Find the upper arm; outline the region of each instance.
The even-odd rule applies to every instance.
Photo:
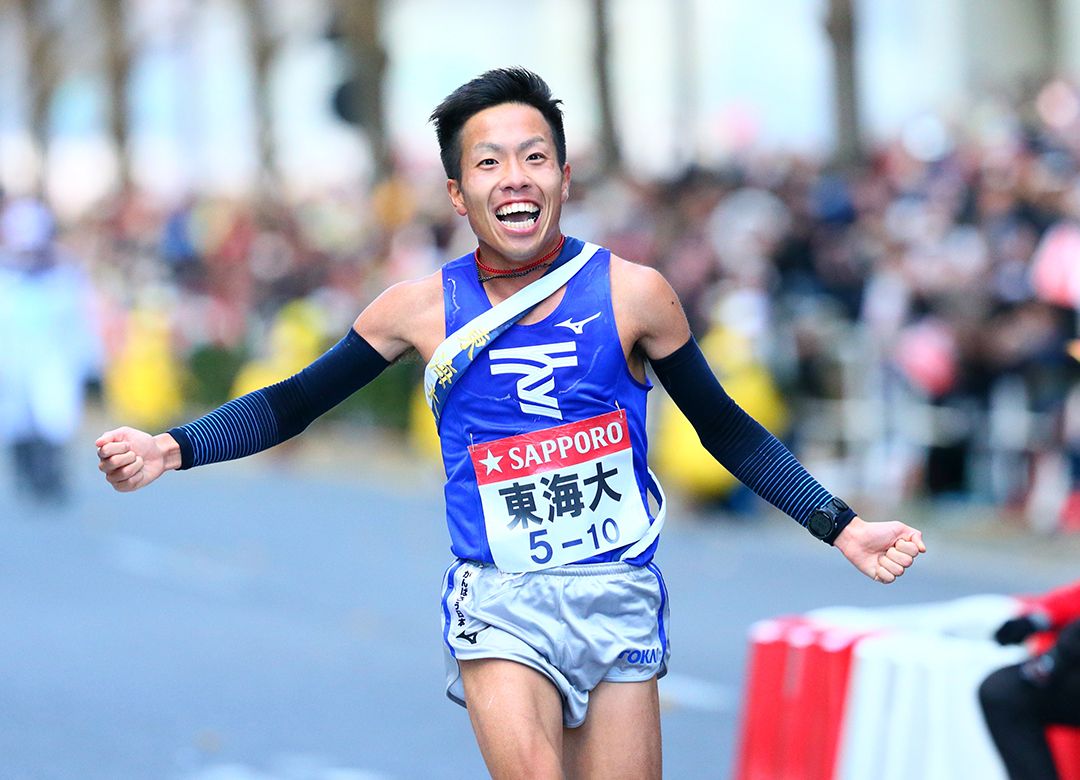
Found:
[[[651,360],[665,357],[686,343],[691,335],[686,316],[676,293],[664,277],[655,269],[626,261],[612,255],[612,298],[621,339],[628,355],[634,348]]]
[[[422,278],[398,283],[388,288],[361,312],[352,328],[388,361],[394,361],[411,349],[415,349],[426,361],[445,336],[441,270]]]

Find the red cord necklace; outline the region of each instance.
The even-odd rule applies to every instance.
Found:
[[[488,266],[481,261],[479,246],[474,253],[474,257],[477,268],[478,281],[482,283],[498,278],[514,278],[524,276],[539,268],[549,266],[554,258],[561,250],[565,242],[565,236],[560,234],[560,240],[554,249],[538,259],[518,268],[500,269]]]

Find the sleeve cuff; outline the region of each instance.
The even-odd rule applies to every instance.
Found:
[[[181,457],[181,464],[178,470],[184,470],[189,469],[194,465],[194,457],[193,448],[189,437],[186,431],[183,427],[177,427],[169,430],[168,432],[176,441],[179,446]]]

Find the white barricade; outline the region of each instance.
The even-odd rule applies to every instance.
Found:
[[[883,780],[953,780],[960,777],[977,777],[981,780],[1005,779],[1004,771],[984,724],[977,698],[978,685],[994,669],[1020,661],[1025,655],[1021,647],[1002,648],[992,643],[925,633],[896,632],[867,637],[856,646],[841,738],[837,777],[849,780],[879,777]]]
[[[987,730],[978,701],[978,686],[993,670],[1022,661],[1028,653],[1022,646],[1001,647],[992,640],[994,630],[1020,610],[1020,603],[1012,597],[988,595],[937,603],[870,610],[836,606],[756,624],[751,632],[751,651],[734,777],[738,780],[866,780],[952,780],[969,777],[984,780],[1005,780],[1006,774]],[[1056,753],[1065,776],[1080,779],[1080,734],[1067,733]]]

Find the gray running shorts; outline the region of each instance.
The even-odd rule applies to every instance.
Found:
[[[589,693],[600,681],[631,682],[664,676],[669,654],[667,591],[659,568],[653,562],[643,567],[623,563],[577,564],[521,574],[503,573],[492,564],[457,559],[443,577],[442,611],[448,697],[465,707],[464,691],[457,660],[500,658],[522,663],[548,676],[562,695],[564,725],[578,727],[585,721]]]

